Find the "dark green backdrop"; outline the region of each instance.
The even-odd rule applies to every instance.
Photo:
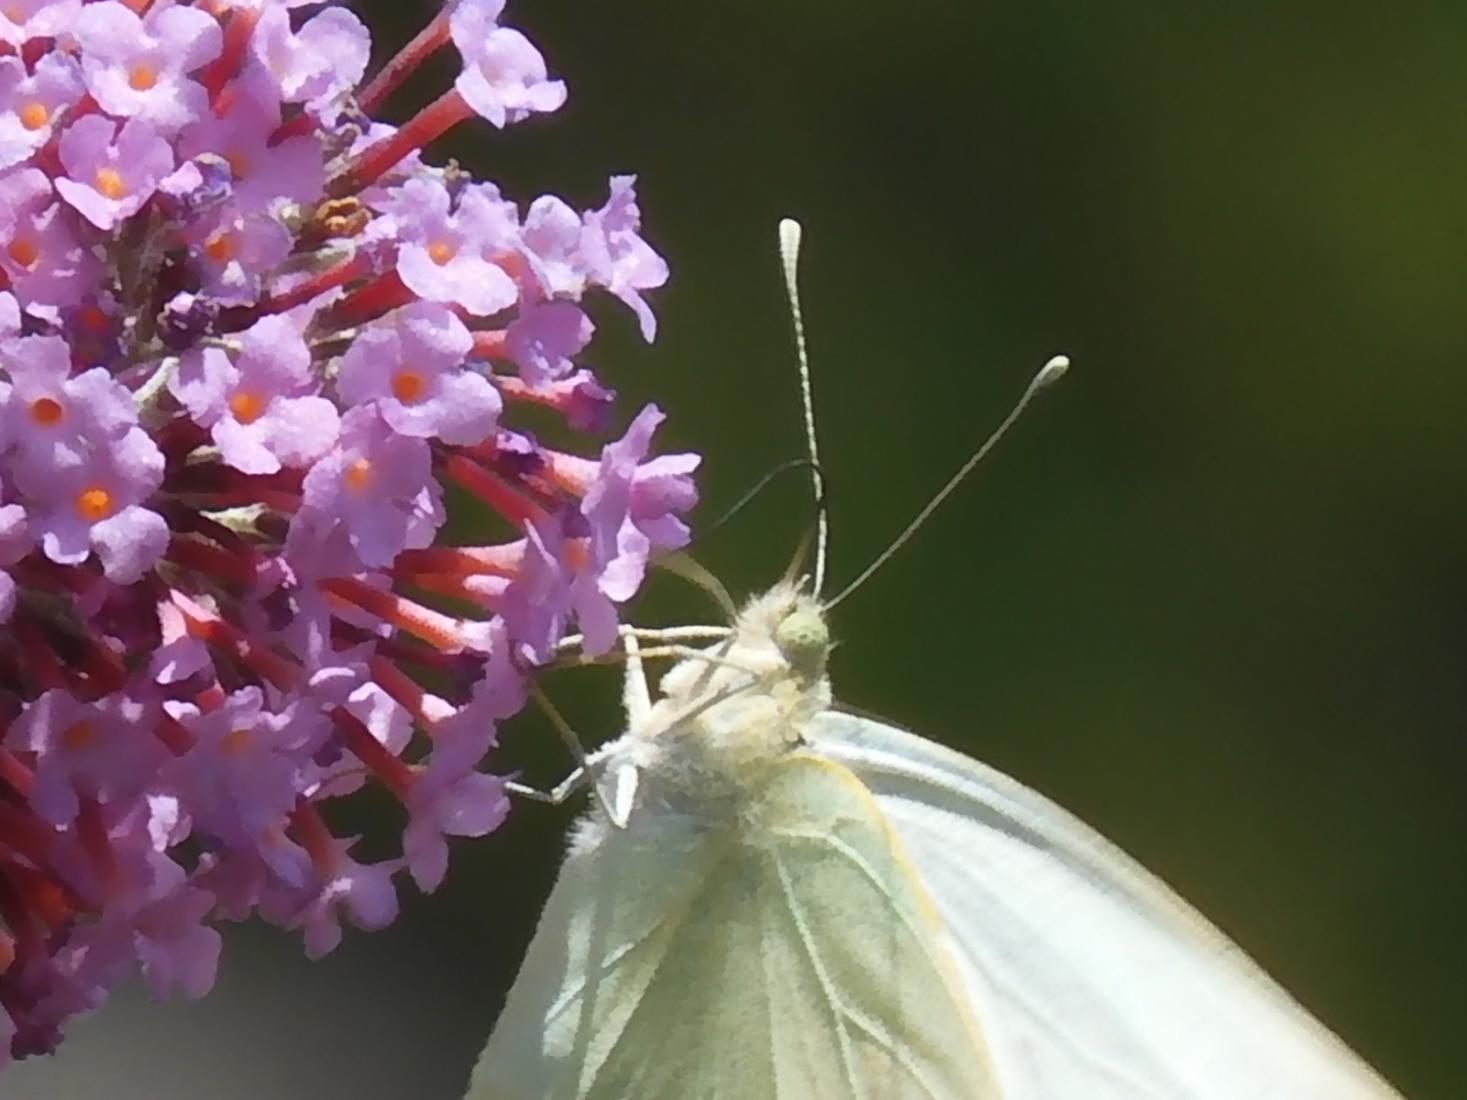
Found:
[[[572,85],[567,111],[505,134],[467,125],[450,151],[524,200],[546,189],[593,206],[610,171],[639,171],[648,231],[674,264],[674,281],[658,299],[664,337],[644,349],[621,312],[604,310],[597,362],[626,398],[624,416],[653,396],[672,413],[666,444],[706,452],[705,517],[801,445],[790,344],[773,250],[776,217],[794,213],[807,225],[806,305],[834,503],[836,578],[865,563],[999,418],[1040,362],[1065,350],[1077,369],[891,568],[838,612],[837,692],[1008,770],[1083,815],[1174,883],[1414,1099],[1454,1100],[1467,1082],[1463,1019],[1467,741],[1463,662],[1467,383],[1463,246],[1467,206],[1467,18],[1460,4],[1233,4],[1221,15],[1169,3],[752,0],[716,5],[677,0],[517,0],[509,10]],[[229,945],[218,990],[200,1005],[155,1008],[128,997],[82,1027],[61,1057],[0,1082],[5,1097],[454,1097],[491,1022],[555,869],[564,815],[530,806],[493,838],[459,845],[448,885],[433,898],[410,898],[398,925],[312,965],[281,935],[245,930]],[[767,584],[783,566],[806,513],[793,482],[709,541],[705,558],[740,593]],[[551,686],[587,731],[614,733],[612,685],[588,694],[561,679]],[[546,779],[561,765],[533,721],[508,730],[505,765],[530,761]],[[376,24],[383,53],[423,19],[416,3],[358,3]],[[709,614],[699,597],[670,581],[654,592],[643,617],[681,622]]]

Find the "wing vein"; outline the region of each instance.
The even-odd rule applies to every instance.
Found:
[[[768,930],[765,925],[768,914],[761,912],[759,943],[761,961],[764,973],[764,983],[765,1019],[768,1039],[767,1046],[769,1057],[770,1080],[778,1091],[780,1079],[778,1053],[775,1048],[773,986],[775,971],[770,955],[770,947],[774,936],[766,934]]]
[[[778,852],[770,851],[770,857],[773,861],[789,915],[796,929],[802,946],[824,994],[826,1009],[830,1012],[841,1052],[842,1068],[853,1097],[858,1096],[854,1060],[846,1024],[846,1009],[834,995],[833,986],[809,930],[802,908],[798,902],[786,867]]]

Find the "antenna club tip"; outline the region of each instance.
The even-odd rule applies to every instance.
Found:
[[[778,225],[779,238],[782,254],[786,259],[786,263],[790,262],[792,257],[797,256],[802,234],[802,225],[797,221],[790,218],[781,218]]]
[[[1030,389],[1036,392],[1053,384],[1063,377],[1070,368],[1071,362],[1067,356],[1057,355],[1049,360],[1036,375]]]

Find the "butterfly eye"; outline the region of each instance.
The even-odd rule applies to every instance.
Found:
[[[830,647],[829,632],[823,617],[818,611],[808,608],[799,608],[784,617],[776,628],[774,639],[776,645],[793,670],[805,676],[821,675]]]

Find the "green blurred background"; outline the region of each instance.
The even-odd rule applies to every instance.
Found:
[[[866,563],[991,428],[1048,355],[1070,353],[1077,369],[910,547],[836,616],[838,694],[1007,770],[1085,817],[1178,887],[1413,1099],[1452,1100],[1467,1083],[1462,935],[1467,919],[1467,697],[1463,679],[1467,473],[1467,284],[1467,15],[1460,4],[1228,4],[1226,12],[1165,3],[873,3],[518,0],[509,11],[572,86],[565,112],[504,133],[469,124],[441,148],[523,200],[553,190],[579,206],[600,205],[608,172],[638,171],[648,234],[672,261],[675,280],[656,298],[664,332],[649,350],[619,309],[601,309],[595,363],[623,394],[622,420],[653,397],[672,415],[662,444],[705,452],[705,519],[802,446],[789,332],[773,244],[778,216],[806,223],[805,303],[832,494],[836,580]],[[448,884],[430,899],[408,892],[398,924],[311,965],[288,936],[250,928],[232,935],[216,992],[198,1005],[153,1007],[131,994],[79,1027],[57,1059],[26,1065],[0,1083],[6,1098],[455,1097],[490,1025],[555,871],[566,814],[530,805],[492,838],[459,844]],[[763,587],[782,569],[809,511],[794,477],[708,541],[702,557],[739,594]],[[579,675],[550,686],[589,737],[616,733],[614,682]],[[549,781],[564,765],[546,733],[529,718],[508,728],[502,761]],[[384,57],[426,18],[428,5],[360,2]],[[639,617],[670,622],[706,620],[707,602],[677,581],[658,581]],[[448,82],[441,69],[392,102],[398,119]]]

